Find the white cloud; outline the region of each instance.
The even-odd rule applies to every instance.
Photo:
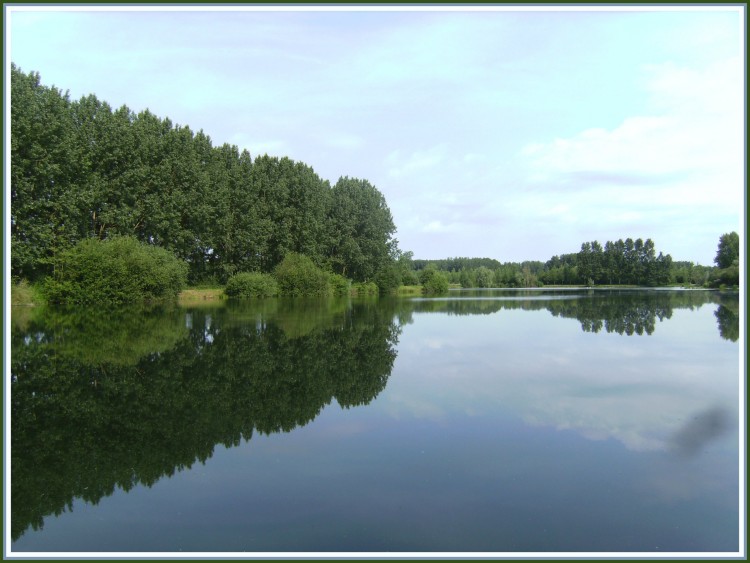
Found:
[[[438,233],[455,231],[456,229],[454,225],[447,225],[439,220],[432,220],[422,227],[422,231],[428,233]]]
[[[615,129],[590,128],[568,138],[559,138],[547,143],[529,144],[520,153],[528,162],[531,179],[536,182],[558,182],[572,174],[607,175],[608,181],[600,181],[601,185],[624,184],[626,179],[640,179],[640,184],[651,184],[651,192],[671,176],[673,180],[667,183],[697,189],[696,180],[703,179],[702,185],[710,184],[714,200],[718,197],[728,203],[739,204],[743,173],[742,100],[742,71],[738,59],[731,59],[700,69],[685,68],[670,64],[650,66],[647,70],[651,77],[646,88],[651,95],[651,107],[659,111],[659,115],[641,115],[627,118]]]
[[[425,150],[416,151],[406,156],[402,156],[400,151],[393,151],[387,157],[385,162],[391,177],[399,177],[434,168],[444,162],[448,154],[448,149],[447,145],[443,143]]]
[[[532,223],[554,231],[574,224],[583,240],[613,240],[622,236],[652,236],[659,248],[679,259],[690,259],[709,264],[720,234],[740,226],[744,184],[743,91],[742,67],[738,58],[730,58],[702,67],[686,67],[670,63],[646,66],[648,103],[642,114],[628,117],[611,129],[592,127],[572,136],[525,145],[519,153],[525,168],[527,189],[513,197],[509,206]]]

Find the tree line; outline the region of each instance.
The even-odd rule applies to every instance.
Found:
[[[608,241],[602,246],[597,240],[582,243],[580,252],[556,255],[547,261],[502,262],[489,258],[451,258],[435,260],[412,260],[414,270],[434,269],[444,273],[450,283],[466,288],[515,287],[532,287],[546,285],[615,285],[662,286],[671,284],[716,287],[723,285],[739,285],[739,236],[735,231],[720,236],[714,267],[697,264],[687,261],[674,261],[671,256],[662,252],[656,253],[655,243],[648,237],[644,242],[643,238]]]
[[[14,278],[37,281],[53,274],[59,254],[86,239],[104,240],[116,235],[134,237],[141,242],[166,249],[188,264],[188,281],[192,284],[207,282],[225,283],[231,275],[244,271],[271,272],[291,251],[309,257],[317,266],[356,281],[374,280],[379,272],[393,266],[399,253],[392,216],[383,194],[366,180],[343,176],[332,186],[305,163],[265,155],[252,158],[249,152],[231,144],[213,145],[210,137],[145,110],[137,113],[125,106],[115,109],[92,94],[72,101],[68,93],[42,84],[38,73],[26,73],[11,64],[11,273]]]

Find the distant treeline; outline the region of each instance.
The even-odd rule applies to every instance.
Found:
[[[188,282],[225,281],[233,274],[244,271],[271,272],[290,251],[310,257],[317,266],[357,281],[372,280],[380,270],[392,269],[399,253],[394,235],[396,229],[384,196],[366,180],[342,177],[333,186],[318,176],[310,166],[287,158],[255,157],[233,145],[213,146],[210,137],[145,111],[136,114],[125,105],[115,110],[92,94],[74,102],[58,88],[41,85],[39,73],[25,73],[11,64],[11,276],[36,282],[54,272],[58,255],[86,238],[105,239],[114,235],[132,236],[145,243],[167,249],[188,264]]]
[[[656,255],[655,244],[651,239],[632,239],[608,241],[603,246],[597,241],[583,243],[579,252],[553,256],[548,262],[536,261],[512,262],[502,263],[492,258],[451,258],[436,260],[415,259],[412,264],[416,270],[433,269],[445,272],[451,284],[459,284],[463,287],[532,287],[542,285],[619,285],[662,286],[672,284],[706,286],[739,285],[739,237],[735,231],[721,236],[715,260],[716,267],[698,265],[687,261],[673,261],[671,255],[660,252]]]

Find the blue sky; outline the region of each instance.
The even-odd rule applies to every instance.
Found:
[[[557,254],[576,252],[583,241],[646,237],[675,259],[712,264],[720,235],[735,230],[744,238],[744,7],[696,7],[677,10],[516,7],[474,10],[459,5],[447,11],[332,7],[300,10],[194,7],[121,9],[16,6],[6,16],[6,81],[11,60],[24,70],[40,72],[43,83],[68,90],[73,100],[91,93],[117,107],[124,104],[136,112],[146,109],[209,135],[215,145],[233,143],[257,156],[266,153],[305,162],[333,184],[341,175],[368,179],[385,195],[397,226],[400,247],[420,258],[487,256],[503,261],[546,260]]]

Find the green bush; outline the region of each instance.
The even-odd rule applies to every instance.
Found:
[[[433,269],[424,269],[420,275],[420,280],[422,284],[422,289],[423,293],[437,295],[447,293],[449,288],[449,284],[448,279],[444,273]]]
[[[381,293],[385,294],[393,291],[401,285],[401,273],[397,266],[395,265],[384,266],[377,271],[375,275],[375,281]]]
[[[155,300],[174,299],[186,283],[188,266],[165,249],[142,243],[131,237],[117,237],[104,240],[86,239],[61,254],[56,261],[54,274],[45,280],[43,290],[46,297],[50,302],[75,304],[90,303],[130,303]]]
[[[401,284],[405,286],[414,286],[419,285],[419,277],[416,271],[410,270],[402,273],[402,277]]]
[[[336,295],[348,295],[350,291],[351,283],[348,279],[341,275],[337,274],[329,274],[329,285],[333,294]]]
[[[360,282],[353,284],[351,294],[360,296],[365,295],[379,295],[379,289],[377,285],[373,282]]]
[[[292,296],[322,295],[330,293],[329,275],[313,263],[309,257],[296,253],[288,253],[280,264],[275,268],[274,273],[281,294]]]
[[[278,285],[275,279],[270,274],[243,272],[230,277],[227,283],[224,291],[226,295],[232,298],[256,298],[271,297],[277,295],[279,291]]]

